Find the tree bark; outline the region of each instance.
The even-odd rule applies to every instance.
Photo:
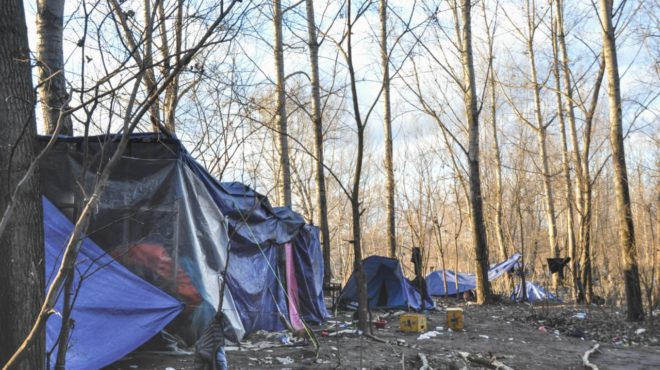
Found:
[[[350,200],[351,204],[354,259],[354,272],[357,276],[358,292],[358,328],[364,332],[367,328],[368,312],[367,288],[362,261],[361,237],[360,216],[361,218],[360,201],[360,183],[363,163],[364,141],[364,132],[365,126],[360,113],[352,50],[352,30],[353,24],[351,18],[351,10],[352,0],[347,0],[347,49],[346,56],[349,75],[353,110],[356,128],[358,142],[357,142],[356,165],[354,174]]]
[[[311,72],[311,104],[313,117],[315,152],[316,158],[315,165],[316,205],[318,208],[318,222],[321,233],[321,240],[323,248],[324,264],[324,283],[329,283],[332,278],[331,251],[327,204],[324,163],[323,134],[323,124],[321,108],[318,51],[319,47],[316,28],[313,0],[306,0],[306,5],[308,36],[309,53]]]
[[[619,224],[619,235],[627,305],[627,318],[630,322],[643,320],[644,316],[642,301],[633,222],[626,164],[623,133],[620,85],[614,26],[612,22],[612,0],[600,0],[600,16],[602,28],[603,50],[607,70],[608,82],[609,113],[610,125],[610,139],[612,154],[612,161],[614,169],[614,185],[617,209],[617,217]]]
[[[390,86],[389,61],[389,53],[387,45],[387,0],[379,0],[380,37],[381,67],[383,71],[383,100],[384,146],[385,150],[384,157],[384,164],[386,176],[386,209],[387,225],[386,229],[387,237],[387,247],[390,257],[395,258],[397,253],[396,240],[395,189],[395,184],[393,160],[393,147],[391,117]]]
[[[562,171],[564,179],[564,189],[567,206],[566,215],[567,247],[571,261],[574,266],[576,257],[576,238],[574,226],[574,216],[573,187],[570,172],[570,168],[568,148],[566,132],[566,119],[563,102],[560,72],[560,66],[558,44],[558,15],[555,19],[552,25],[553,73],[555,84],[555,93],[557,105],[557,113],[560,125],[560,129],[562,161]],[[578,297],[578,288],[576,271],[571,268],[571,282],[573,299],[577,301]]]
[[[61,111],[67,108],[68,94],[66,90],[66,82],[64,70],[63,51],[63,17],[65,0],[37,0],[36,24],[37,28],[37,62],[40,87],[39,91],[44,129],[45,134],[52,134],[55,130]],[[70,115],[63,115],[62,120],[62,127],[60,131],[63,135],[73,135],[72,121]]]
[[[550,181],[550,173],[546,143],[546,131],[547,127],[544,123],[542,115],[540,92],[541,87],[538,81],[537,71],[534,46],[534,34],[536,26],[529,9],[528,10],[528,28],[527,51],[529,56],[530,66],[530,70],[533,93],[535,122],[539,154],[539,159],[541,163],[542,178],[543,182],[545,210],[547,222],[550,257],[559,258],[559,247],[557,241],[557,233],[554,198],[553,191]],[[558,284],[558,274],[552,274],[552,281],[553,290],[557,290]],[[531,12],[536,11],[532,8]]]
[[[465,111],[469,132],[468,160],[469,166],[470,212],[472,227],[472,236],[475,253],[476,263],[477,303],[482,304],[487,303],[490,299],[490,286],[487,275],[489,266],[488,259],[488,247],[486,237],[486,229],[484,221],[479,162],[479,113],[477,107],[477,102],[472,47],[471,22],[471,0],[462,0],[462,25],[461,29],[462,41],[461,60],[463,68],[464,79],[463,84]]]
[[[290,207],[292,203],[291,196],[291,186],[290,163],[288,151],[288,129],[285,90],[285,79],[284,72],[282,30],[282,12],[280,0],[273,0],[274,51],[274,55],[276,74],[276,86],[277,108],[276,116],[279,154],[280,154],[278,180],[279,205]]]
[[[41,199],[38,177],[33,175],[12,200],[10,195],[35,157],[34,149],[36,132],[35,109],[35,95],[32,84],[28,40],[23,1],[19,0],[4,0],[0,4],[0,97],[0,209],[4,210],[13,202],[15,206],[12,217],[0,239],[1,258],[0,263],[0,332],[0,364],[7,362],[29,332],[44,296],[44,262],[43,225]],[[43,332],[30,349],[23,361],[15,369],[42,369],[45,365]]]

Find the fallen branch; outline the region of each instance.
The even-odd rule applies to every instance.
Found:
[[[598,350],[598,349],[600,345],[599,344],[595,344],[592,348],[584,353],[582,357],[582,361],[585,368],[589,368],[593,370],[598,370],[598,367],[594,364],[589,361],[589,356]]]
[[[364,336],[373,340],[383,343],[388,343],[388,341],[371,334],[367,333],[365,333]]]
[[[458,351],[459,356],[465,360],[471,362],[493,369],[508,370],[514,370],[505,364],[498,360],[493,355],[490,359],[477,354],[476,355],[465,352]]]
[[[419,357],[422,363],[422,365],[419,370],[435,370],[429,365],[428,360],[425,354],[420,352],[419,354],[418,352],[418,357]]]

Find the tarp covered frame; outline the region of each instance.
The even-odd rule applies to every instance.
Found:
[[[141,145],[141,136],[135,136],[111,176],[92,218],[88,236],[105,250],[139,276],[184,302],[186,315],[181,316],[172,324],[182,329],[181,334],[192,344],[208,324],[219,303],[220,286],[227,258],[227,250],[217,246],[227,246],[229,242],[227,220],[217,206],[205,185],[181,159],[185,153],[177,141],[159,140],[158,145]],[[103,138],[90,138],[87,144],[80,138],[60,139],[40,166],[43,193],[59,209],[65,212],[70,219],[74,218],[77,204],[81,202],[82,194],[90,194],[95,184],[97,171],[115,150],[116,142],[108,142]],[[223,302],[223,311],[229,325],[228,335],[235,340],[240,340],[245,332],[230,292],[226,289]]]

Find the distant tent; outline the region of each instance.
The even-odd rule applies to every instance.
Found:
[[[549,292],[539,284],[527,281],[526,282],[526,288],[527,297],[528,301],[533,302],[537,302],[546,300],[551,301],[549,300],[562,301],[553,294]],[[519,283],[515,288],[512,294],[512,300],[522,301],[523,296],[520,288],[521,286]]]
[[[430,297],[422,298],[420,293],[404,275],[399,261],[395,259],[379,256],[372,256],[363,260],[363,269],[367,283],[368,297],[368,304],[369,308],[407,308],[415,310],[430,309],[435,306]],[[352,274],[342,291],[339,299],[340,303],[348,306],[352,306],[356,305],[358,300],[357,279],[354,273]]]
[[[213,317],[219,303],[224,270],[227,265],[227,280],[222,309],[228,325],[226,336],[232,340],[241,340],[245,334],[259,330],[282,330],[285,326],[281,320],[299,321],[300,317],[313,321],[322,321],[327,315],[321,293],[323,266],[320,244],[312,226],[306,226],[303,218],[288,208],[273,208],[266,197],[239,183],[221,183],[210,175],[185,149],[178,139],[155,134],[133,134],[122,158],[113,172],[90,222],[89,233],[97,244],[135,274],[185,303],[184,312],[167,328],[180,334],[189,344],[194,343]],[[120,135],[88,137],[61,137],[44,158],[40,176],[42,191],[68,219],[74,219],[76,206],[81,198],[80,185],[87,193],[95,183],[98,169],[104,165],[116,149]],[[277,263],[288,249],[285,267]],[[44,146],[49,137],[41,137],[40,145]],[[282,284],[286,278],[294,284]]]
[[[456,283],[458,280],[458,293],[462,293],[466,291],[476,289],[476,275],[467,273],[456,273],[451,270],[446,270],[446,274],[443,273],[443,270],[436,270],[427,275],[426,280],[428,292],[432,296],[438,296],[453,295],[457,294],[456,287]],[[515,267],[521,257],[521,254],[516,253],[506,260],[490,267],[488,271],[488,280],[492,281],[498,278]],[[447,295],[443,285],[445,274],[447,281]]]
[[[89,239],[84,239],[75,266],[73,287],[75,303],[71,315],[74,325],[69,341],[66,362],[67,369],[97,369],[111,364],[141,345],[171,322],[183,309],[182,303],[130,272],[106,253]],[[49,286],[61,262],[63,250],[73,229],[71,222],[45,198],[43,202],[45,251],[46,259],[45,272]],[[50,354],[48,368],[54,368],[57,354],[57,340],[62,322],[61,315],[50,315],[47,323],[46,338],[47,350]],[[61,295],[55,307],[56,312],[62,313],[63,298]]]

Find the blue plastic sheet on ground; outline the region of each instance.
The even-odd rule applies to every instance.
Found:
[[[75,266],[73,289],[76,293],[71,317],[74,322],[69,341],[66,359],[66,368],[71,370],[82,369],[99,369],[118,360],[138,347],[161,330],[179,314],[183,308],[183,304],[135,275],[116,262],[93,242],[89,239],[84,239]],[[63,250],[73,229],[71,222],[45,198],[43,202],[46,262],[45,271],[48,284],[50,284],[60,264]],[[48,320],[46,334],[47,350],[52,351],[49,360],[49,368],[54,368],[57,352],[56,343],[62,322],[59,314],[52,314]],[[63,298],[61,294],[55,309],[60,314],[63,305]]]
[[[476,289],[476,275],[468,273],[456,273],[452,270],[444,270],[447,272],[443,274],[443,270],[439,270],[431,272],[427,275],[426,280],[428,292],[431,296],[438,296],[453,295],[457,294],[457,282],[458,284],[458,293],[462,293],[466,291]],[[520,253],[516,253],[509,258],[491,267],[488,272],[488,280],[492,281],[498,278],[515,267],[521,257]],[[444,282],[445,274],[447,282],[447,292],[445,295]]]
[[[538,302],[546,300],[551,300],[562,301],[553,294],[549,292],[539,284],[527,281],[526,282],[526,288],[527,300],[530,302]],[[511,296],[512,300],[520,301],[524,298],[520,289],[521,284],[517,284]]]
[[[369,308],[400,308],[418,310],[430,309],[434,308],[434,303],[429,299],[422,299],[421,294],[404,275],[399,261],[395,259],[379,256],[371,256],[362,261],[365,276],[367,284],[368,296],[368,304]],[[343,289],[339,299],[341,303],[349,305],[357,301],[358,294],[357,289],[357,279],[354,272],[351,276]]]

